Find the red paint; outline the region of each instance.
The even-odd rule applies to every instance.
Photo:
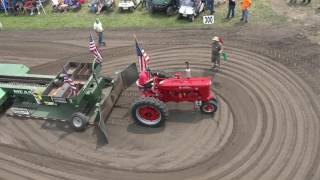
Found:
[[[139,74],[139,79],[138,80],[139,86],[142,86],[149,80],[150,76],[149,78],[149,73],[148,73],[145,71],[141,71]]]
[[[140,117],[148,121],[153,121],[157,120],[160,116],[160,114],[158,110],[152,106],[143,106],[138,109],[138,113]]]
[[[190,78],[180,77],[180,74],[176,74],[176,76],[172,78],[160,78],[156,76],[150,77],[149,78],[153,78],[153,88],[144,88],[141,92],[143,96],[147,97],[151,96],[156,98],[162,101],[167,102],[171,101],[175,102],[190,101],[188,102],[203,101],[207,101],[212,98],[214,98],[214,95],[211,90],[211,77],[192,77]]]

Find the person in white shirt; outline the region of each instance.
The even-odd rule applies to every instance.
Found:
[[[104,28],[103,30],[102,24],[98,18],[97,18],[94,24],[93,28],[94,30],[97,34],[99,39],[98,41],[100,46],[105,46],[105,43],[103,35]]]

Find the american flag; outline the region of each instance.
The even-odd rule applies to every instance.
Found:
[[[90,31],[89,43],[89,47],[90,53],[91,51],[94,55],[95,59],[97,63],[101,64],[101,63],[103,59],[98,49],[99,48],[97,48],[92,35]]]
[[[140,72],[142,71],[146,71],[146,68],[149,62],[150,58],[148,54],[143,50],[145,49],[141,49],[138,43],[137,39],[135,39],[136,49],[137,55],[139,59],[139,62]]]
[[[77,93],[77,87],[76,87],[74,82],[72,78],[68,75],[66,68],[66,66],[64,66],[63,65],[62,70],[64,81],[62,82],[69,84],[71,90],[71,94],[74,95],[78,94]]]
[[[77,93],[77,87],[76,87],[74,82],[73,79],[66,74],[66,76],[64,76],[64,83],[66,83],[70,85],[71,93],[72,95],[76,95]]]

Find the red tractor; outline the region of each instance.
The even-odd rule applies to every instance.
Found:
[[[214,94],[211,90],[211,86],[212,82],[210,77],[191,77],[191,74],[188,61],[186,64],[186,77],[181,77],[182,73],[177,73],[174,75],[159,71],[150,71],[147,67],[147,63],[142,56],[139,59],[140,68],[139,77],[136,83],[141,93],[141,97],[134,101],[131,106],[131,114],[134,120],[139,124],[150,127],[160,127],[168,117],[169,114],[165,102],[192,102],[195,104],[195,108],[200,109],[201,112],[207,114],[214,114],[217,110],[217,100]]]

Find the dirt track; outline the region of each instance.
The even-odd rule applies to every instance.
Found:
[[[128,116],[129,103],[136,97],[136,89],[132,87],[125,91],[107,122],[110,145],[100,146],[94,130],[90,129],[84,133],[75,133],[68,129],[64,124],[30,120],[20,120],[3,116],[0,120],[0,177],[7,179],[141,179],[253,179],[261,179],[320,179],[320,173],[320,138],[319,129],[320,106],[319,63],[319,46],[310,43],[303,34],[296,33],[297,27],[259,27],[243,26],[232,30],[216,29],[212,30],[198,29],[144,30],[135,29],[108,30],[106,34],[107,48],[103,50],[104,59],[103,72],[109,74],[122,69],[137,58],[131,34],[135,33],[151,57],[152,68],[171,71],[183,70],[185,60],[190,61],[193,75],[204,75],[214,77],[213,89],[219,97],[220,108],[215,117],[206,116],[186,109],[184,105],[170,104],[170,117],[164,128],[150,129],[136,126]],[[87,31],[79,30],[61,31],[17,31],[0,33],[0,62],[23,63],[31,66],[34,73],[54,74],[67,60],[91,61],[91,54],[87,53]],[[222,35],[225,39],[226,50],[230,56],[230,61],[222,63],[222,73],[214,74],[209,70],[210,38],[214,34]]]

